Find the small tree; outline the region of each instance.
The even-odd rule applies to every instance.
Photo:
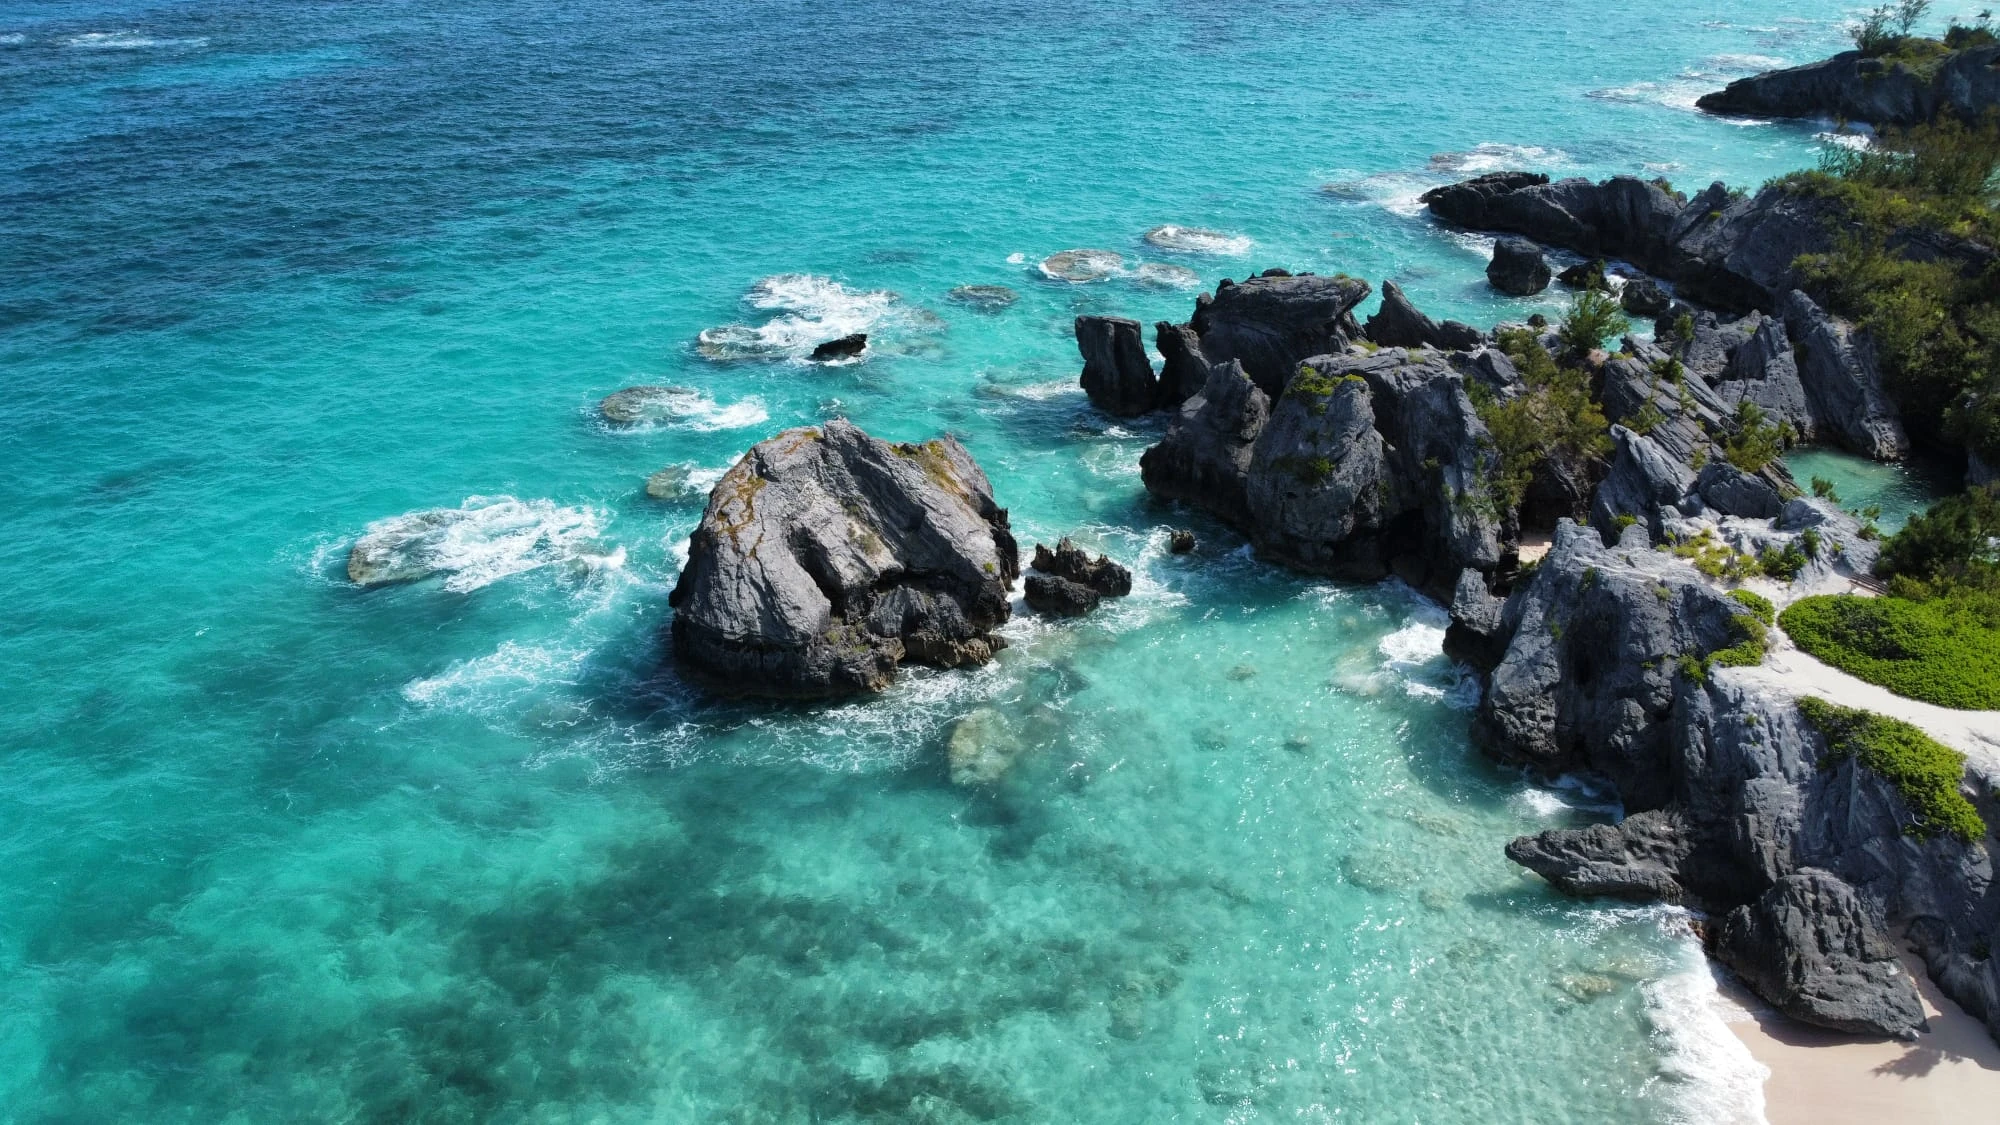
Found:
[[[1615,298],[1605,291],[1588,290],[1580,294],[1559,328],[1559,336],[1568,348],[1580,354],[1600,348],[1607,337],[1624,333],[1631,325]]]
[[[1857,48],[1867,55],[1876,56],[1888,53],[1913,32],[1915,26],[1927,13],[1930,7],[1930,0],[1895,0],[1895,2],[1885,2],[1868,12],[1857,26],[1851,30],[1850,35]]]
[[[1746,399],[1738,403],[1734,417],[1735,432],[1730,435],[1724,445],[1725,456],[1732,465],[1747,473],[1755,473],[1779,457],[1796,435],[1788,422],[1771,420],[1762,408]]]

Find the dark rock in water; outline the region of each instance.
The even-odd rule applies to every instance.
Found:
[[[1108,413],[1127,417],[1148,413],[1156,407],[1159,395],[1158,381],[1145,352],[1138,321],[1123,318],[1079,315],[1074,322],[1075,335],[1085,364],[1079,381],[1093,405]]]
[[[1557,280],[1569,288],[1580,290],[1593,290],[1609,292],[1610,287],[1602,260],[1592,260],[1567,267],[1557,274]]]
[[[1774,308],[1778,299],[1800,281],[1794,264],[1800,256],[1830,251],[1841,220],[1838,203],[1776,184],[1748,197],[1734,196],[1720,181],[1691,199],[1674,224],[1672,252],[1659,259],[1637,263],[1678,283],[1684,298],[1725,309]]]
[[[1920,997],[1889,940],[1882,935],[1852,887],[1828,871],[1807,868],[1785,876],[1754,902],[1738,907],[1725,917],[1715,939],[1715,955],[1744,978],[1751,988],[1794,1019],[1848,1033],[1913,1038],[1917,1031],[1928,1029]]]
[[[1499,291],[1514,296],[1531,296],[1542,292],[1549,286],[1552,274],[1542,250],[1533,243],[1521,238],[1502,238],[1497,243],[1486,273],[1490,284]]]
[[[1372,293],[1367,282],[1342,276],[1261,276],[1233,284],[1224,280],[1212,297],[1198,304],[1193,326],[1200,336],[1202,351],[1209,363],[1223,366],[1234,360],[1267,396],[1278,396],[1301,362],[1311,357],[1340,351],[1362,335],[1350,312]]]
[[[684,673],[714,690],[729,694],[809,698],[877,691],[889,685],[901,660],[947,667],[985,663],[1004,644],[992,631],[1009,617],[1008,590],[1020,571],[1017,547],[983,473],[955,438],[892,446],[839,419],[819,429],[792,429],[753,447],[717,485],[690,544],[690,557],[671,596],[673,651]]]
[[[1193,531],[1184,529],[1175,529],[1170,532],[1169,547],[1171,554],[1179,555],[1192,553],[1197,547],[1196,537]]]
[[[1093,557],[1064,537],[1053,551],[1038,543],[1031,564],[1036,571],[1079,583],[1105,596],[1126,596],[1132,590],[1132,576],[1129,570],[1106,556]]]
[[[1031,572],[1027,576],[1024,583],[1025,600],[1029,606],[1038,612],[1056,616],[1081,616],[1096,608],[1102,598],[1099,592],[1081,583],[1055,575]]]
[[[2000,105],[2000,46],[1984,46],[1961,51],[1932,66],[1913,68],[1891,59],[1866,57],[1859,51],[1844,52],[1813,64],[1767,72],[1732,82],[1724,89],[1698,98],[1697,108],[1716,114],[1763,117],[1815,117],[1868,123],[1877,126],[1904,126],[1928,123],[1942,112],[1973,122]]]
[[[980,312],[997,312],[1013,305],[1018,299],[1018,293],[1009,287],[998,285],[975,284],[955,287],[947,293],[949,299]]]
[[[1191,324],[1176,325],[1166,320],[1155,324],[1157,350],[1163,355],[1164,365],[1159,378],[1159,404],[1162,409],[1176,409],[1188,399],[1200,393],[1208,378],[1209,363],[1202,350],[1200,338]]]
[[[1781,309],[1786,329],[1797,350],[1797,375],[1810,405],[1816,436],[1835,442],[1857,454],[1880,460],[1899,460],[1909,452],[1910,444],[1898,413],[1885,392],[1875,350],[1870,341],[1851,326],[1828,315],[1801,292],[1793,291],[1786,296]]]
[[[1448,657],[1483,669],[1490,669],[1501,660],[1508,637],[1504,627],[1504,599],[1496,597],[1489,591],[1486,575],[1476,569],[1468,568],[1461,573],[1449,606],[1451,619],[1442,645]]]
[[[855,333],[837,339],[821,343],[811,352],[811,360],[820,361],[860,356],[866,348],[868,338],[865,333]]]
[[[1189,401],[1163,441],[1142,456],[1142,474],[1149,491],[1162,498],[1190,501],[1244,531],[1265,556],[1313,573],[1363,580],[1377,579],[1393,572],[1440,596],[1448,596],[1465,568],[1491,573],[1500,559],[1498,517],[1470,498],[1483,496],[1497,469],[1490,441],[1465,392],[1463,378],[1443,355],[1384,349],[1371,355],[1323,355],[1305,362],[1275,405],[1234,366],[1216,365],[1203,395]]]
[[[1625,258],[1643,266],[1661,256],[1669,246],[1672,223],[1683,205],[1656,184],[1625,175],[1595,184],[1581,178],[1551,182],[1545,177],[1521,173],[1496,173],[1429,191],[1421,198],[1437,218],[1453,226],[1518,235],[1594,258]]]
[[[1650,278],[1634,278],[1627,281],[1620,295],[1621,306],[1626,312],[1635,316],[1650,318],[1658,316],[1668,310],[1672,303],[1672,299],[1665,289]]]
[[[673,386],[636,386],[623,389],[606,396],[599,404],[600,415],[608,422],[619,425],[634,425],[655,420],[675,413],[675,404],[699,400],[700,392],[692,388]]]
[[[1500,229],[1499,216],[1505,205],[1495,203],[1524,189],[1548,185],[1551,179],[1543,174],[1524,172],[1493,172],[1427,192],[1420,199],[1444,221],[1471,229]]]
[[[690,481],[691,475],[697,466],[683,463],[668,466],[650,475],[645,483],[645,493],[650,498],[663,501],[674,501],[688,499],[699,494]]]
[[[1636,813],[1617,825],[1601,825],[1516,838],[1505,849],[1510,860],[1535,872],[1566,893],[1585,897],[1606,896],[1641,902],[1681,902],[1684,891],[1676,877],[1680,863],[1687,858],[1688,846],[1681,829],[1667,814],[1655,811]]]

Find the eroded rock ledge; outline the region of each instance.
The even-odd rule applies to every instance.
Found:
[[[894,444],[871,437],[844,420],[820,428],[791,429],[753,447],[716,486],[690,543],[690,556],[673,592],[672,648],[683,673],[706,687],[727,694],[812,698],[878,691],[891,683],[904,660],[942,667],[982,664],[1005,644],[992,631],[1010,615],[1008,591],[1019,575],[1018,548],[986,477],[964,448],[951,436],[919,444]]]

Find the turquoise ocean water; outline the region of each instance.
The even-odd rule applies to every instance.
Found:
[[[1184,318],[1199,287],[1272,265],[1397,279],[1427,311],[1484,323],[1554,306],[1486,292],[1481,242],[1430,228],[1413,203],[1423,188],[1500,166],[1749,185],[1814,160],[1817,126],[1704,120],[1691,100],[1732,77],[1837,48],[1844,9],[1796,0],[1676,3],[989,3],[145,3],[21,0],[0,7],[0,500],[3,504],[0,750],[0,1121],[1374,1122],[1755,1120],[1756,1072],[1707,1007],[1708,978],[1673,912],[1562,901],[1503,860],[1511,835],[1608,814],[1580,790],[1541,790],[1482,761],[1464,737],[1473,687],[1439,655],[1442,615],[1403,589],[1312,583],[1258,564],[1221,528],[1145,500],[1136,464],[1157,423],[1109,424],[1076,392],[1075,314]],[[915,673],[881,699],[810,710],[715,704],[662,670],[665,602],[700,505],[647,500],[646,474],[678,462],[715,474],[762,435],[839,414],[897,440],[955,431],[985,466],[1025,543],[1070,533],[1134,566],[1135,595],[1076,625],[1016,619],[1004,657],[972,674]],[[344,581],[344,551],[371,521],[461,504],[482,510],[448,577],[364,593]],[[995,707],[1032,752],[994,789],[953,788],[942,763],[953,722]],[[633,432],[602,427],[595,401],[634,382],[696,388],[680,416]],[[1117,251],[1125,268],[1089,285],[1048,280],[1035,263],[1071,247]],[[821,368],[798,358],[817,341],[858,329],[875,342],[865,363]],[[1227,232],[1206,254],[1162,251],[1140,235],[1169,222]],[[996,313],[950,300],[960,284],[1010,285],[1021,299]],[[1168,556],[1166,527],[1198,527],[1198,555]]]

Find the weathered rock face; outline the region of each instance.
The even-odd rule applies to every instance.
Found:
[[[1500,561],[1500,529],[1491,504],[1481,502],[1498,468],[1485,431],[1464,390],[1464,378],[1438,353],[1384,349],[1372,355],[1328,355],[1310,359],[1274,404],[1234,370],[1216,367],[1204,395],[1190,401],[1165,439],[1141,458],[1147,489],[1160,497],[1193,502],[1244,531],[1267,556],[1308,571],[1366,581],[1397,572],[1414,584],[1448,597],[1466,567],[1490,573]]]
[[[1592,499],[1590,523],[1606,540],[1617,540],[1630,520],[1646,530],[1649,543],[1665,539],[1663,508],[1686,512],[1688,497],[1695,487],[1696,475],[1685,462],[1669,454],[1651,436],[1641,435],[1619,424],[1612,427],[1613,453],[1609,472]]]
[[[1725,917],[1713,947],[1718,958],[1731,967],[1759,994],[1774,999],[1786,1014],[1811,1024],[1857,1034],[1909,1036],[1928,1028],[1918,992],[1900,963],[1893,945],[1883,936],[1853,889],[1830,872],[1807,868],[1782,877],[1756,901],[1736,908]]]
[[[1591,257],[1623,257],[1642,264],[1660,257],[1667,248],[1673,223],[1683,204],[1656,184],[1625,175],[1599,183],[1577,178],[1551,182],[1544,177],[1516,173],[1494,173],[1463,183],[1435,189],[1421,197],[1434,215],[1453,226],[1515,234]]]
[[[1716,397],[1731,407],[1745,401],[1755,404],[1773,419],[1789,423],[1804,443],[1818,440],[1818,422],[1800,378],[1792,345],[1782,319],[1763,317],[1750,337],[1735,347],[1724,369],[1712,378]]]
[[[1881,375],[1872,344],[1845,323],[1826,314],[1804,294],[1793,290],[1784,298],[1782,313],[1787,331],[1796,345],[1798,377],[1809,404],[1815,433],[1861,455],[1881,460],[1901,459],[1911,448],[1899,415],[1883,389]]]
[[[1734,81],[1723,90],[1703,95],[1695,104],[1704,111],[1720,114],[1765,117],[1820,117],[1869,123],[1877,126],[1922,124],[1945,112],[1972,122],[2000,104],[2000,74],[1993,69],[2000,60],[2000,47],[1988,46],[1958,52],[1927,75],[1899,62],[1864,56],[1853,50],[1804,66],[1773,71]]]
[[[1176,410],[1188,399],[1200,394],[1207,381],[1210,364],[1202,350],[1200,338],[1191,325],[1160,321],[1155,324],[1156,347],[1163,357],[1164,365],[1159,378],[1158,398],[1161,409]]]
[[[1339,351],[1362,334],[1351,313],[1372,291],[1367,282],[1349,277],[1299,276],[1263,276],[1220,285],[1211,299],[1203,301],[1192,324],[1199,335],[1202,353],[1212,365],[1240,361],[1245,372],[1267,396],[1276,398],[1303,359]]]
[[[1887,927],[1903,926],[1941,987],[2000,1034],[2000,975],[1988,953],[2000,934],[2000,891],[1993,879],[1990,843],[1909,835],[1910,813],[1892,784],[1852,760],[1831,762],[1824,742],[1788,700],[1741,686],[1723,666],[1696,677],[1681,668],[1747,636],[1742,609],[1669,554],[1649,550],[1637,528],[1608,549],[1594,536],[1567,524],[1531,582],[1513,592],[1500,616],[1505,642],[1474,728],[1484,746],[1503,758],[1551,771],[1590,770],[1612,779],[1630,813],[1620,824],[1545,831],[1510,843],[1508,855],[1568,893],[1696,903],[1721,918],[1715,951],[1780,1010],[1823,1026],[1882,1034],[1902,1034],[1920,1020],[1910,983],[1886,946]],[[1990,820],[2000,812],[1987,777],[1970,777],[1975,803]],[[1820,507],[1795,499],[1776,523],[1800,522]],[[1491,611],[1473,600],[1470,616],[1484,620]]]
[[[1684,298],[1731,310],[1775,309],[1778,298],[1800,283],[1794,263],[1800,256],[1830,251],[1842,220],[1838,206],[1830,200],[1779,186],[1768,187],[1749,197],[1733,196],[1719,181],[1690,200],[1672,231],[1672,250],[1668,257],[1646,268],[1677,282]]]
[[[1030,608],[1045,615],[1065,617],[1081,616],[1095,609],[1101,603],[1101,594],[1085,585],[1059,576],[1030,571],[1024,581],[1024,598]]]
[[[1104,597],[1120,597],[1130,594],[1133,577],[1128,569],[1105,556],[1092,557],[1065,537],[1053,551],[1038,543],[1025,585],[1027,603],[1039,612],[1061,616],[1077,616],[1094,609]]]
[[[816,361],[826,361],[860,356],[866,350],[868,338],[865,333],[856,333],[821,343],[814,348],[810,358]]]
[[[1455,321],[1437,322],[1417,308],[1394,282],[1385,280],[1382,285],[1382,304],[1379,312],[1367,321],[1365,331],[1368,340],[1382,346],[1413,348],[1432,347],[1450,350],[1471,350],[1483,343],[1483,334],[1475,328]]]
[[[1118,317],[1078,316],[1073,327],[1084,362],[1080,382],[1093,406],[1117,416],[1134,416],[1150,412],[1159,404],[1158,380],[1148,360],[1137,321]]]
[[[1620,303],[1625,312],[1638,317],[1655,317],[1667,311],[1672,303],[1671,295],[1656,282],[1649,278],[1635,278],[1628,281],[1620,293]]]
[[[717,485],[691,542],[689,559],[671,596],[673,652],[685,674],[716,691],[733,694],[812,698],[881,690],[904,659],[944,667],[983,663],[1004,644],[992,631],[1009,617],[1008,590],[1020,571],[1017,547],[983,473],[962,446],[949,437],[917,445],[895,445],[872,438],[844,420],[816,429],[789,430],[752,448]]]
[[[1531,296],[1546,290],[1553,276],[1541,248],[1524,238],[1502,238],[1496,242],[1494,253],[1486,271],[1489,283],[1498,291],[1515,296]]]

